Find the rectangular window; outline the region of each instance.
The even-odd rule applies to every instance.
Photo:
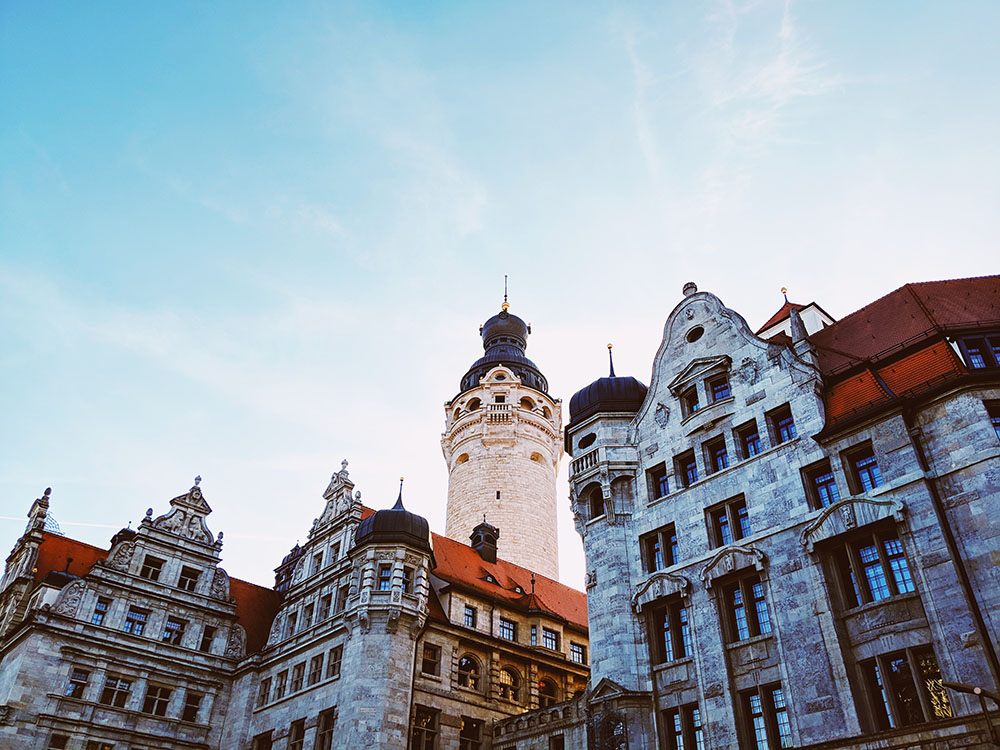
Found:
[[[765,635],[771,633],[771,624],[765,596],[765,588],[758,575],[744,576],[722,588],[722,593],[725,611],[724,630],[729,643],[761,635]]]
[[[148,685],[146,695],[143,703],[142,710],[145,713],[157,716],[165,716],[167,707],[172,691],[166,687],[154,685]]]
[[[293,666],[291,675],[290,692],[293,693],[302,690],[305,673],[305,662],[301,662]]]
[[[664,711],[666,719],[665,726],[667,730],[668,746],[669,750],[704,750],[704,736],[700,710],[696,704],[684,706]]]
[[[111,743],[95,740],[88,740],[86,746],[86,750],[114,750],[114,745]]]
[[[725,376],[721,376],[707,381],[708,391],[711,393],[713,402],[717,402],[731,397],[731,392],[728,380]]]
[[[476,628],[477,624],[477,609],[474,607],[469,605],[465,605],[464,610],[464,626],[470,628]]]
[[[560,734],[551,736],[550,735],[548,742],[548,750],[565,750],[565,740],[564,735]]]
[[[992,426],[997,437],[1000,438],[1000,402],[994,401],[990,401],[988,402],[984,402]]]
[[[327,559],[327,565],[330,566],[331,565],[340,558],[341,545],[338,541],[332,545],[330,553]]]
[[[272,730],[256,735],[252,741],[252,750],[273,750]]]
[[[772,685],[741,693],[741,699],[746,725],[746,730],[751,740],[751,746],[757,750],[769,750],[773,748],[789,748],[793,747],[787,707],[783,690],[780,685]]]
[[[206,625],[203,630],[199,650],[205,653],[210,653],[217,630],[217,628],[212,626]]]
[[[559,632],[543,627],[542,630],[542,644],[545,648],[556,651],[559,651]]]
[[[855,491],[858,495],[879,487],[883,484],[883,478],[871,445],[870,444],[845,452],[846,464],[850,467]]]
[[[698,481],[698,473],[695,455],[693,450],[689,450],[675,458],[675,472],[681,484],[686,488]]]
[[[432,644],[424,644],[421,671],[425,674],[436,676],[440,675],[440,667],[441,651],[440,647]]]
[[[483,746],[483,721],[470,718],[462,715],[461,720],[460,739],[459,750],[480,750]]]
[[[688,610],[681,598],[676,596],[658,602],[650,609],[649,620],[651,651],[651,657],[654,663],[662,663],[684,658],[693,655]]]
[[[387,591],[391,589],[392,569],[391,565],[380,565],[378,569],[378,576],[377,589],[380,591]]]
[[[304,607],[303,611],[302,624],[302,629],[306,629],[312,625],[314,609],[314,604],[309,604]]]
[[[704,444],[704,449],[706,464],[709,468],[709,473],[715,473],[723,470],[729,467],[729,461],[728,452],[724,435],[719,437]]]
[[[661,528],[640,537],[640,547],[642,551],[646,572],[650,573],[674,565],[678,560],[678,540],[674,524],[669,524]]]
[[[182,712],[182,720],[188,722],[197,722],[202,701],[204,696],[199,693],[187,691],[185,699],[185,703]]]
[[[330,615],[332,603],[332,594],[325,594],[320,599],[317,620],[319,622],[326,620]]]
[[[308,676],[308,685],[313,685],[319,682],[322,677],[324,655],[322,653],[311,657]]]
[[[338,588],[335,615],[343,612],[347,605],[350,590],[349,585],[344,585]]]
[[[499,617],[499,637],[509,641],[516,641],[517,633],[516,623],[503,617]]]
[[[161,641],[175,645],[180,645],[186,629],[188,621],[173,617],[168,617],[164,627],[164,631]]]
[[[292,722],[290,726],[288,740],[288,750],[303,750],[305,734],[305,719],[301,718]]]
[[[437,744],[439,711],[420,706],[415,707],[411,736],[410,750],[436,750]]]
[[[530,646],[537,646],[537,625],[531,625],[530,632]]]
[[[327,678],[335,679],[340,677],[340,673],[343,651],[343,647],[339,645],[334,647],[330,650],[327,665]]]
[[[71,670],[70,677],[66,687],[65,694],[68,697],[82,699],[89,677],[89,671],[73,667]]]
[[[140,576],[151,581],[158,581],[165,560],[147,554],[140,569]]]
[[[587,664],[586,653],[586,646],[574,642],[570,642],[570,657],[572,662],[579,664]]]
[[[710,540],[713,547],[720,547],[746,537],[752,533],[750,527],[747,507],[745,499],[741,496],[725,502],[706,511],[708,517],[710,530]]]
[[[320,712],[318,721],[315,750],[333,750],[333,738],[335,722],[335,709],[331,708]]]
[[[924,646],[878,656],[861,662],[859,666],[868,695],[868,704],[871,708],[873,725],[869,727],[870,731],[880,731],[953,717],[953,713],[947,691],[944,687],[936,658],[931,648]]]
[[[868,602],[879,601],[894,595],[910,593],[916,590],[901,543],[893,530],[885,530],[879,533],[871,532],[856,537],[832,551],[832,561],[846,606],[852,608]]]
[[[277,700],[282,699],[286,693],[288,673],[287,670],[277,673],[275,680],[274,699]]]
[[[69,740],[69,736],[65,735],[53,734],[50,738],[47,746],[47,750],[65,750]]]
[[[111,599],[101,597],[97,599],[91,621],[94,625],[103,625],[106,616],[111,604]]]
[[[773,438],[773,444],[776,445],[789,441],[797,437],[797,432],[790,407],[787,404],[773,411],[768,414],[768,420],[770,424]]]
[[[287,617],[287,635],[290,636],[294,635],[297,630],[298,617],[296,612],[291,612]]]
[[[131,687],[131,680],[116,676],[109,675],[106,678],[99,702],[103,704],[123,708],[127,701]]]
[[[124,632],[136,635],[142,635],[146,625],[149,613],[148,611],[131,607],[128,611],[123,629]]]
[[[984,338],[968,338],[958,341],[967,365],[971,369],[976,370],[996,367],[1000,362],[1000,336],[992,336]]]
[[[690,416],[698,411],[700,407],[698,391],[696,386],[692,386],[681,394],[680,399],[682,409],[682,413],[684,417]]]
[[[825,460],[803,470],[804,483],[806,488],[806,492],[812,507],[817,508],[826,507],[840,500],[839,491],[829,460]]]
[[[198,580],[200,576],[200,570],[187,566],[183,566],[178,581],[178,588],[186,591],[193,592],[197,585]]]
[[[755,419],[737,428],[734,432],[741,459],[745,460],[757,455],[761,452],[761,445],[758,428]]]
[[[650,497],[654,500],[669,495],[669,486],[668,475],[665,463],[662,463],[650,469],[647,473]]]
[[[407,566],[403,566],[402,587],[403,594],[413,594],[413,580],[414,568]]]
[[[257,700],[257,706],[260,707],[266,704],[269,700],[271,689],[271,685],[272,679],[269,677],[263,679],[260,683]]]
[[[318,574],[322,568],[323,558],[323,552],[318,552],[313,556],[312,567],[312,575]]]

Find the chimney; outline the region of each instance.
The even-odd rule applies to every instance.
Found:
[[[484,515],[483,522],[475,527],[470,537],[472,549],[475,549],[483,560],[490,563],[496,563],[497,559],[497,541],[500,535],[499,529],[487,523]]]

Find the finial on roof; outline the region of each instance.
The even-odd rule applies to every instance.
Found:
[[[341,463],[342,471],[346,471],[348,466],[348,461],[345,457],[345,459],[343,459]]]
[[[194,480],[194,486],[197,487],[199,486],[201,481],[202,481],[202,477],[199,475],[197,475]]]
[[[47,499],[50,496],[51,492],[51,488],[49,487],[47,488],[46,488],[43,494],[43,497]]]
[[[397,500],[397,501],[393,508],[395,510],[403,510],[404,508],[402,498],[402,490],[404,479],[401,475],[400,480],[399,494]]]
[[[485,512],[483,515],[483,522],[484,524],[487,523],[487,517]]]
[[[616,377],[614,371],[612,353],[613,344],[609,343],[607,346],[609,357],[610,372],[609,377],[613,378]]]
[[[501,307],[503,311],[507,311],[509,309],[508,298],[508,277],[506,273],[504,276],[504,301]]]
[[[688,281],[682,288],[682,292],[685,297],[690,296],[694,294],[698,291],[697,285],[693,282]]]
[[[783,293],[785,303],[788,303],[787,292],[787,288],[782,286],[781,291],[782,295]]]
[[[532,571],[531,580],[531,592],[533,596],[535,593],[535,586],[536,578],[535,580],[535,575]]]

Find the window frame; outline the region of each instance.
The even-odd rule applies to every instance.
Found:
[[[734,543],[750,536],[754,533],[749,520],[748,504],[745,495],[739,495],[709,507],[705,511],[708,528],[710,545],[712,549],[720,548]],[[729,538],[726,538],[727,530]]]
[[[461,717],[461,726],[459,732],[459,750],[480,750],[483,746],[483,735],[484,721],[463,715]]]
[[[781,683],[777,682],[752,688],[738,693],[742,727],[748,741],[747,746],[753,748],[790,748],[794,747],[786,695]],[[760,710],[758,714],[754,708],[754,697],[758,698]],[[760,725],[753,720],[760,716]],[[763,737],[757,732],[763,731]],[[777,699],[780,695],[780,706]]]
[[[752,572],[744,572],[721,585],[719,589],[721,600],[723,631],[726,643],[731,644],[762,636],[770,636],[773,632],[772,616],[768,604],[767,587],[765,581],[754,569]]]
[[[205,695],[188,689],[185,694],[185,702],[182,708],[181,716],[181,720],[193,723],[197,723],[198,718]]]
[[[864,701],[859,701],[859,711],[869,732],[878,732],[927,724],[954,717],[955,713],[946,689],[941,683],[942,677],[938,660],[932,646],[928,644],[910,647],[860,660],[857,664],[857,672]],[[918,709],[921,715],[916,722],[905,716],[904,696],[900,694],[900,681],[893,678],[893,661],[902,660],[907,668],[908,686],[918,699],[908,707]],[[922,658],[930,657],[935,675],[929,675],[923,668]],[[937,683],[936,696],[931,694],[930,682]],[[947,713],[940,714],[935,706],[944,706]]]
[[[63,696],[82,700],[89,682],[91,671],[74,666],[71,666],[69,674]]]
[[[303,750],[305,739],[305,717],[292,721],[289,726],[288,741],[287,746],[288,750]]]
[[[465,603],[464,608],[463,620],[465,627],[474,629],[477,628],[477,621],[478,613],[477,608]]]
[[[797,428],[789,402],[767,412],[766,417],[769,428],[772,446],[776,446],[793,441],[798,437]]]
[[[650,661],[655,666],[693,657],[693,647],[691,619],[688,603],[680,594],[675,595],[659,599],[647,606],[647,621],[650,649]]]
[[[327,660],[326,677],[329,679],[339,679],[341,674],[341,666],[343,655],[343,645],[339,644],[332,647],[328,653],[329,655]]]
[[[309,661],[309,666],[306,681],[308,687],[316,684],[321,681],[326,653],[322,652],[311,657]]]
[[[840,536],[824,547],[824,556],[837,583],[836,589],[844,610],[850,610],[899,596],[917,593],[916,583],[905,547],[894,524],[882,524],[868,525],[852,534]],[[874,547],[877,556],[880,576],[876,582],[884,583],[887,594],[879,597],[882,586],[872,589],[873,579],[868,572],[875,560],[866,560],[863,550]],[[890,551],[889,544],[895,541],[899,551]],[[900,559],[902,563],[892,564]]]
[[[521,703],[521,685],[522,681],[519,673],[514,667],[507,665],[499,669],[497,682],[499,699],[516,704]],[[504,681],[503,676],[505,675],[509,677],[510,681]]]
[[[704,724],[698,704],[692,703],[663,710],[664,724],[666,733],[668,750],[680,750],[702,748],[704,744]]]
[[[440,731],[440,710],[419,705],[414,705],[414,713],[411,726],[409,750],[435,750],[438,746],[438,739]]]
[[[163,626],[164,630],[163,634],[161,638],[161,642],[179,646],[186,632],[190,622],[174,616],[168,616]]]
[[[542,647],[554,651],[560,651],[560,633],[557,631],[544,626],[542,626]]]
[[[699,481],[699,475],[697,463],[697,459],[694,449],[690,449],[675,456],[674,461],[675,476],[679,485],[685,489],[690,487]]]
[[[675,524],[670,523],[640,536],[639,541],[645,572],[649,574],[665,569],[677,564],[679,556],[679,544]]]
[[[211,649],[218,631],[218,628],[214,626],[206,624],[203,629],[198,650],[204,653],[211,653]]]
[[[669,473],[665,462],[662,462],[647,470],[647,488],[651,502],[667,497],[670,493],[669,486]]]
[[[498,629],[498,638],[511,642],[517,642],[518,628],[518,623],[502,616],[499,616]]]
[[[152,683],[148,683],[142,705],[141,712],[152,716],[165,717],[168,706],[173,693],[172,689],[160,684]]]
[[[700,402],[700,393],[699,395],[697,384],[693,384],[681,392],[678,397],[682,411],[682,417],[685,419],[694,415],[702,408]]]
[[[390,591],[392,587],[393,566],[390,564],[379,564],[376,573],[376,590],[381,592],[384,591]]]
[[[587,663],[587,649],[586,645],[571,641],[570,644],[570,661],[577,664],[586,665]]]
[[[421,674],[437,677],[441,677],[441,661],[442,649],[439,645],[425,642],[423,646],[421,662]]]
[[[732,394],[730,381],[727,375],[722,374],[708,378],[705,383],[706,387],[706,395],[711,397],[711,403],[718,403],[733,397]],[[720,383],[724,388],[725,392],[722,396],[718,394]]]
[[[292,666],[289,685],[289,694],[293,694],[301,691],[304,685],[305,677],[306,662],[302,661]]]
[[[718,473],[727,469],[731,466],[727,443],[724,434],[703,442],[703,447],[706,469],[706,474],[710,475]]]
[[[105,620],[113,602],[113,599],[105,597],[98,597],[95,603],[94,610],[91,619],[91,624],[100,626],[104,626]]]
[[[830,506],[841,500],[840,490],[829,457],[805,466],[801,471],[804,490],[810,507],[817,510]]]
[[[336,724],[336,710],[334,706],[320,712],[316,731],[315,746],[315,750],[332,750],[334,731]]]
[[[988,400],[983,402],[985,408],[991,425],[995,432],[997,439],[1000,440],[1000,401],[992,400]]]
[[[113,706],[119,708],[124,708],[128,702],[133,684],[133,680],[116,674],[107,674],[98,701],[99,704]]]
[[[760,431],[756,419],[752,419],[733,429],[733,432],[740,460],[745,461],[758,455],[763,452],[763,446],[760,437]]]
[[[158,582],[159,578],[163,571],[163,567],[167,561],[152,554],[146,554],[140,567],[139,577],[154,582]]]
[[[148,625],[150,611],[135,607],[130,606],[127,612],[122,631],[137,636],[142,636]]]
[[[459,687],[479,692],[482,685],[482,666],[478,658],[470,653],[464,653],[458,662],[457,681]],[[471,664],[472,669],[464,669],[463,663]]]
[[[858,445],[850,447],[842,452],[843,461],[848,470],[850,488],[855,495],[862,495],[870,493],[886,484],[884,476],[879,465],[878,458],[871,441],[866,441]],[[863,467],[861,462],[865,462]]]
[[[196,588],[202,572],[200,569],[184,565],[181,569],[178,579],[177,587],[182,590],[190,592],[194,592]]]

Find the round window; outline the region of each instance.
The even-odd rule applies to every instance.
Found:
[[[693,343],[700,339],[704,333],[704,329],[700,325],[693,328],[686,334],[686,338],[689,343]]]

